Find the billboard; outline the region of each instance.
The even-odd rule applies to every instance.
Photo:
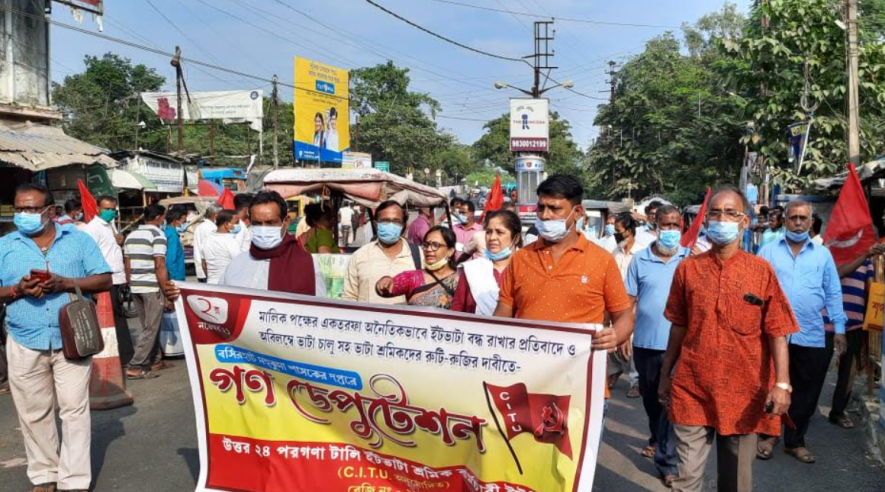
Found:
[[[592,489],[603,416],[605,352],[591,349],[592,335],[599,325],[558,324],[467,315],[448,311],[336,301],[289,294],[183,282],[175,311],[181,331],[195,408],[200,465],[196,491],[291,492],[307,491],[588,492]]]
[[[350,147],[349,136],[349,75],[346,70],[296,56],[295,63],[294,115],[294,151],[296,160],[342,163],[343,152],[348,151]]]
[[[356,152],[344,152],[342,156],[342,168],[347,169],[367,169],[372,168],[372,154]]]
[[[182,109],[182,119],[187,121],[216,119],[222,120],[224,124],[249,122],[251,130],[262,132],[263,110],[263,90],[240,90],[238,91],[212,91],[190,92],[190,101],[183,94]],[[169,124],[177,121],[177,96],[175,92],[143,92],[141,97],[145,104],[156,113],[163,123]]]
[[[547,152],[549,147],[549,104],[547,99],[531,99],[517,98],[511,100],[510,125],[510,150],[514,152],[520,151],[533,152]]]

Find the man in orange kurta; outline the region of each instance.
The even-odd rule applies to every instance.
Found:
[[[710,251],[684,260],[676,270],[665,314],[673,324],[663,365],[659,393],[662,403],[668,404],[677,440],[679,478],[673,484],[673,491],[697,492],[702,490],[704,469],[715,434],[718,459],[718,491],[748,492],[752,490],[752,464],[755,458],[757,433],[778,434],[781,422],[780,416],[789,408],[791,387],[789,378],[787,336],[799,329],[788,302],[771,267],[763,260],[740,250],[740,238],[749,223],[746,198],[736,189],[726,188],[713,195],[706,219],[708,235],[714,245]]]

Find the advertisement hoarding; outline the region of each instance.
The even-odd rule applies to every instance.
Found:
[[[297,160],[315,161],[333,163],[342,163],[343,153],[350,149],[349,134],[349,75],[347,71],[339,68],[303,58],[295,57],[294,118],[294,153]]]
[[[511,100],[510,125],[510,150],[514,152],[546,152],[549,148],[549,103],[547,99],[534,99],[516,98]]]
[[[347,169],[367,169],[372,168],[372,154],[355,152],[344,152],[342,158],[342,168]]]
[[[251,130],[262,132],[263,110],[263,90],[241,90],[239,91],[212,91],[190,92],[190,100],[184,99],[182,105],[182,120],[191,121],[215,119],[222,120],[224,124],[249,122]],[[177,96],[175,92],[145,92],[140,95],[146,105],[156,113],[163,123],[170,124],[177,121]]]

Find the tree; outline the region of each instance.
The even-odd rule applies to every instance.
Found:
[[[845,32],[839,27],[841,0],[804,0],[800,2],[773,0],[755,5],[742,37],[738,42],[720,42],[720,48],[725,57],[718,68],[723,78],[723,85],[740,94],[747,102],[746,109],[759,130],[758,148],[767,158],[774,182],[783,185],[789,192],[806,190],[814,178],[832,175],[842,170],[847,159],[845,106],[847,91]],[[881,45],[885,0],[868,0],[863,3],[864,12],[870,14],[869,22],[860,22],[860,67],[861,149],[862,159],[873,158],[882,151],[885,120],[885,45]],[[799,104],[806,85],[805,70],[808,66],[809,103],[818,103],[802,175],[797,175],[787,164],[787,127],[794,122],[805,120],[808,116]],[[761,27],[763,16],[767,18],[768,28]]]
[[[83,73],[67,76],[61,84],[53,83],[53,101],[64,114],[63,127],[68,134],[99,146],[112,149],[131,148],[134,144],[135,125],[137,124],[138,96],[139,92],[160,90],[166,80],[155,71],[141,64],[133,66],[129,60],[108,52],[100,58],[86,55],[84,62],[87,68]],[[150,146],[166,140],[160,131],[160,120],[141,107],[140,119],[145,121],[147,125],[140,133],[140,144]]]
[[[578,165],[582,156],[571,136],[571,126],[567,120],[563,120],[556,111],[550,113],[549,150],[546,157],[547,161],[546,166],[548,174],[561,173],[575,174],[579,172]],[[481,161],[488,160],[495,166],[505,169],[512,169],[514,165],[513,161],[514,157],[510,149],[510,119],[509,114],[505,114],[486,123],[484,127],[485,133],[472,145],[477,157]]]

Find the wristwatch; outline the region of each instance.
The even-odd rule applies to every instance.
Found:
[[[788,393],[792,393],[793,389],[791,385],[789,383],[781,382],[776,382],[775,386],[788,392]]]

